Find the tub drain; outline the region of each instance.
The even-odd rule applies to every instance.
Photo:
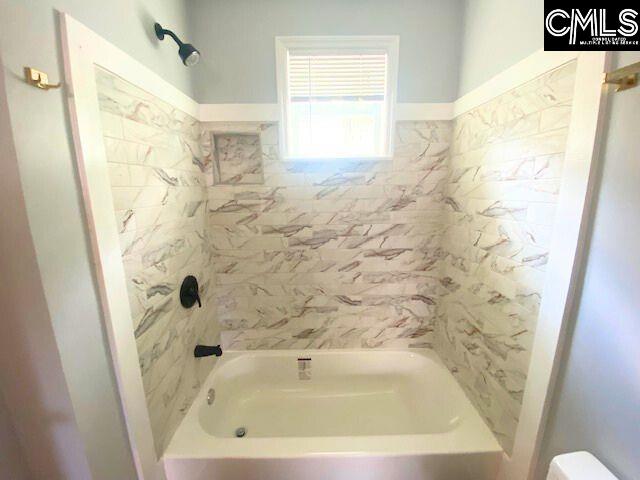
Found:
[[[235,436],[239,438],[241,438],[245,436],[246,434],[246,430],[244,427],[240,427],[235,430]]]

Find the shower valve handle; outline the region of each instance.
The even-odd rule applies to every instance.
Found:
[[[180,288],[180,299],[181,303],[184,308],[190,308],[197,302],[201,309],[202,305],[201,299],[199,293],[199,288],[197,280],[194,276],[190,275],[184,279]]]

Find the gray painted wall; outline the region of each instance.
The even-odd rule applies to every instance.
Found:
[[[595,455],[622,480],[640,479],[640,252],[637,247],[640,236],[640,137],[637,132],[640,121],[640,88],[628,91],[612,94],[606,138],[601,157],[601,173],[582,290],[572,329],[569,334],[561,371],[552,406],[536,478],[541,480],[545,477],[549,462],[557,454],[586,449]],[[617,63],[620,67],[640,60],[640,51],[620,54]]]
[[[65,94],[63,90],[45,92],[26,85],[22,80],[24,65],[31,65],[48,72],[53,82],[63,77],[63,68],[56,8],[66,11],[183,90],[190,94],[190,72],[179,63],[175,45],[157,44],[150,35],[154,18],[181,32],[186,31],[186,12],[182,0],[56,0],[0,0],[0,51],[21,182],[46,305],[43,310],[56,341],[75,419],[68,420],[64,411],[49,410],[48,423],[76,421],[93,479],[133,479],[135,475],[103,326],[92,269],[80,189],[77,177]],[[35,392],[46,397],[65,394],[43,383]],[[17,319],[31,331],[31,322],[37,321],[25,311]],[[60,475],[70,479],[87,479],[87,474]],[[40,477],[57,478],[55,472]],[[28,348],[39,348],[37,342]]]
[[[277,102],[275,68],[274,37],[278,35],[336,35],[399,34],[401,38],[398,95],[399,102],[451,102],[543,46],[543,0],[356,0],[327,0],[320,2],[313,0],[276,0],[266,1],[244,0],[191,0],[189,14],[192,40],[204,54],[202,64],[194,69],[193,85],[195,98],[202,103],[273,103]]]
[[[0,395],[0,459],[0,478],[11,480],[26,480],[30,478],[29,469],[27,465],[27,461],[21,447],[19,439],[9,412],[5,404],[4,399]]]
[[[463,37],[461,53],[458,97],[464,95],[502,71],[543,47],[543,0],[464,0]]]
[[[15,471],[10,474],[0,473],[2,479],[17,479],[28,471],[30,478],[83,479],[91,476],[75,418],[50,317],[48,311],[29,226],[9,117],[4,76],[0,76],[0,204],[0,270],[3,281],[0,291],[0,315],[2,330],[0,337],[0,384],[6,409],[2,414],[4,418],[3,438],[0,447],[0,464]]]
[[[201,103],[273,103],[277,102],[274,37],[280,35],[345,35],[400,34],[400,50],[398,96],[399,102],[449,102],[456,99],[462,11],[461,0],[303,0],[190,0],[189,5],[193,43],[203,52],[202,64],[197,67],[194,83],[195,98]]]

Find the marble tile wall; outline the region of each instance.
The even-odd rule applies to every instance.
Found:
[[[442,232],[441,214],[448,169],[446,164],[451,132],[451,122],[409,122],[397,124],[395,157],[381,161],[285,161],[279,157],[277,126],[272,124],[205,124],[204,129],[217,132],[259,133],[263,154],[263,181],[260,185],[227,184],[210,187],[207,215],[216,276],[215,296],[224,347],[237,349],[300,348],[429,347],[433,345],[437,300],[443,289],[438,274],[439,243]]]
[[[398,122],[393,159],[375,161],[287,161],[280,158],[276,123],[199,123],[106,72],[97,71],[106,146],[142,371],[158,452],[163,449],[211,367],[211,361],[195,362],[190,353],[196,341],[215,342],[220,333],[224,349],[267,349],[425,347],[436,349],[509,454],[513,443],[541,297],[571,107],[575,65],[569,64],[530,82],[450,121]],[[195,272],[202,284],[206,306],[201,310],[183,311],[175,294],[182,277]]]
[[[217,184],[262,184],[264,180],[263,172],[262,151],[259,134],[255,133],[233,134],[221,132],[213,135],[213,157],[214,179]]]
[[[101,116],[115,211],[120,233],[122,259],[125,267],[133,325],[156,450],[161,454],[213,365],[214,359],[195,359],[192,352],[196,343],[218,343],[219,331],[214,309],[215,259],[207,221],[207,188],[212,178],[210,158],[203,153],[200,126],[197,121],[145,92],[103,70],[97,69],[96,75]],[[199,279],[203,308],[186,310],[179,303],[179,289],[183,278],[191,273]]]
[[[441,246],[442,260],[440,267],[441,283],[448,286],[446,294],[440,297],[436,330],[436,348],[507,452],[511,452],[519,416],[533,338],[543,289],[555,208],[558,197],[574,84],[575,66],[574,62],[546,74],[455,119],[451,144],[450,175],[447,182]]]

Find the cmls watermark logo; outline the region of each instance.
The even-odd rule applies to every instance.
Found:
[[[545,37],[544,44],[545,50],[640,50],[640,19],[639,15],[640,7],[636,0],[631,1],[626,5],[613,7],[608,5],[616,2],[598,2],[607,7],[586,8],[583,1],[575,0],[572,5],[566,5],[570,2],[545,0]]]

